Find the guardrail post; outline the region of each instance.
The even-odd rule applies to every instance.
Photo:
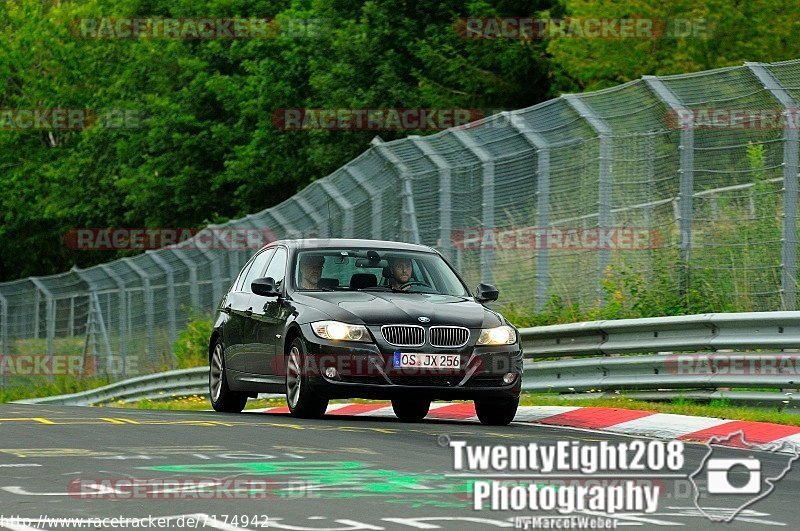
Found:
[[[146,272],[133,262],[132,258],[123,258],[122,262],[126,264],[130,269],[140,277],[142,284],[145,309],[145,320],[147,331],[147,353],[150,360],[154,360],[156,356],[155,340],[153,296],[149,277]]]
[[[47,355],[50,356],[53,354],[53,347],[55,332],[55,300],[51,291],[36,277],[30,277],[31,282],[36,286],[37,290],[45,296],[47,308],[46,313],[46,343]],[[37,306],[37,316],[38,314],[38,304]]]
[[[680,128],[680,166],[679,171],[680,179],[677,212],[677,216],[680,232],[680,276],[681,292],[685,297],[688,292],[690,284],[690,266],[692,241],[694,172],[694,127],[690,126]],[[667,105],[675,114],[679,121],[681,114],[686,108],[676,94],[659,78],[655,76],[642,76],[645,82],[659,99]]]
[[[343,170],[348,172],[355,181],[370,197],[371,209],[371,237],[380,241],[382,230],[382,201],[381,190],[375,186],[371,184],[365,174],[357,167],[353,165],[346,165]]]
[[[418,136],[413,136],[409,138],[415,146],[437,167],[439,174],[439,185],[438,189],[439,199],[439,238],[438,247],[448,259],[452,260],[454,258],[452,244],[452,197],[451,166],[447,161],[433,150],[429,144]]]
[[[764,64],[747,62],[745,66],[756,76],[763,85],[784,108],[784,115],[786,122],[784,129],[783,174],[783,189],[782,264],[781,287],[784,310],[795,310],[797,301],[797,240],[798,154],[798,131],[796,125],[793,121],[793,115],[798,109],[798,103],[766,67]]]
[[[165,273],[166,279],[168,322],[168,331],[171,345],[175,345],[177,337],[176,314],[177,313],[174,284],[174,273],[173,269],[163,258],[159,256],[159,253],[147,250],[145,254],[151,258]]]
[[[549,224],[550,176],[550,150],[549,145],[544,136],[532,130],[520,114],[504,112],[511,126],[536,150],[537,162],[537,213],[536,220],[538,230],[546,230]],[[535,276],[536,285],[535,306],[536,311],[541,310],[547,301],[549,281],[549,250],[546,243],[537,250],[537,266]]]
[[[598,230],[610,229],[613,222],[612,213],[612,176],[613,142],[612,131],[605,121],[600,117],[575,94],[563,95],[568,104],[582,117],[587,121],[592,129],[599,135],[600,143],[599,169],[598,174],[599,183],[598,196]],[[597,292],[599,300],[604,300],[604,291],[601,284],[606,268],[610,261],[610,249],[598,249],[598,285]]]
[[[477,144],[471,136],[463,130],[454,130],[451,135],[474,154],[481,161],[482,173],[482,231],[495,231],[495,189],[495,176],[494,157],[485,149]],[[487,248],[481,244],[481,282],[493,283],[493,273],[495,258],[494,247]],[[486,237],[481,239],[486,242]]]
[[[401,213],[401,240],[408,243],[420,244],[421,242],[417,220],[413,191],[413,178],[411,173],[407,166],[384,144],[383,140],[376,136],[371,142],[377,153],[395,167],[400,176],[401,184],[401,198],[402,204]]]
[[[122,366],[122,379],[127,378],[128,363],[127,356],[128,349],[127,304],[127,293],[124,282],[120,276],[108,265],[103,264],[99,266],[105,274],[115,282],[118,290],[118,310],[119,314],[118,321],[119,347],[119,354],[121,358]]]
[[[323,180],[317,181],[322,188],[330,198],[334,200],[343,213],[342,235],[330,235],[345,238],[353,238],[354,234],[353,211],[353,206],[334,185],[327,180]],[[330,232],[330,226],[328,232]]]

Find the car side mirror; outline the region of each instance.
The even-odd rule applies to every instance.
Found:
[[[493,285],[481,283],[477,286],[475,299],[481,303],[493,301],[497,300],[499,296],[499,292],[497,288]]]
[[[279,296],[280,294],[277,290],[275,280],[269,276],[265,278],[258,278],[252,281],[251,285],[251,289],[254,294],[264,296]]]

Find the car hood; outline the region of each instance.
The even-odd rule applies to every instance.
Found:
[[[471,298],[442,295],[415,293],[371,292],[306,292],[295,296],[296,300],[327,314],[331,319],[354,323],[362,322],[368,325],[397,324],[421,324],[419,317],[426,317],[431,320],[423,324],[432,326],[439,325],[453,325],[478,328],[502,325],[502,319],[496,314]]]

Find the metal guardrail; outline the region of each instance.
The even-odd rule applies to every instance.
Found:
[[[526,358],[523,389],[536,392],[574,393],[597,391],[650,391],[645,393],[627,392],[625,396],[651,400],[668,400],[680,396],[701,400],[721,398],[743,403],[794,403],[791,393],[769,392],[717,391],[721,388],[766,389],[800,389],[800,311],[776,312],[726,313],[588,322],[521,329],[520,333]],[[771,366],[762,362],[770,359],[788,362]]]
[[[102,404],[121,400],[130,401],[200,395],[208,392],[208,367],[198,367],[194,368],[164,372],[129,379],[95,389],[77,393],[16,401],[15,403],[30,404],[43,404],[76,405],[82,406]]]
[[[779,402],[790,401],[785,393],[725,392],[719,396],[713,395],[718,388],[785,389],[800,388],[800,351],[794,355],[795,367],[777,367],[768,374],[736,374],[719,368],[717,361],[752,366],[771,354],[789,356],[789,352],[775,353],[777,349],[800,350],[800,311],[728,313],[587,322],[519,329],[525,357],[523,389],[527,391],[573,393],[588,391],[651,391],[635,395],[649,399],[660,399],[668,396],[725,397],[733,400]],[[19,401],[19,403],[40,403],[74,405],[91,405],[123,400],[127,401],[207,394],[207,367],[201,367],[138,377],[93,390],[74,394]],[[683,371],[681,363],[693,360],[683,351],[703,355],[708,371]],[[769,352],[736,352],[737,349],[769,349]],[[673,393],[677,389],[698,391]]]

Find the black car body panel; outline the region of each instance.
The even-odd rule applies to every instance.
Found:
[[[519,340],[510,345],[475,346],[481,329],[510,325],[500,314],[477,302],[453,267],[436,251],[425,246],[383,241],[331,239],[327,240],[284,240],[270,244],[267,248],[283,247],[289,252],[285,278],[279,296],[264,296],[251,293],[238,279],[220,303],[210,348],[218,338],[223,342],[228,386],[233,390],[251,393],[266,392],[284,392],[286,353],[293,338],[301,337],[310,361],[308,369],[310,383],[320,395],[330,398],[354,397],[384,399],[408,396],[436,399],[473,399],[483,397],[516,397],[520,394],[522,371],[522,352]],[[442,258],[464,286],[464,296],[409,292],[373,291],[306,291],[295,289],[293,275],[297,252],[301,250],[341,248],[412,251],[433,254]],[[459,354],[460,369],[434,369],[414,374],[392,366],[395,353]],[[324,320],[337,321],[355,325],[365,325],[371,337],[369,342],[338,341],[323,339],[314,333],[311,323]],[[384,325],[414,326],[422,328],[425,339],[422,345],[400,347],[389,343],[381,330]],[[434,327],[455,327],[468,338],[465,344],[448,347],[433,347],[429,338]],[[339,374],[334,378],[324,375],[327,366],[337,366]],[[510,384],[502,383],[507,372],[518,375]],[[239,275],[244,275],[252,259]]]

